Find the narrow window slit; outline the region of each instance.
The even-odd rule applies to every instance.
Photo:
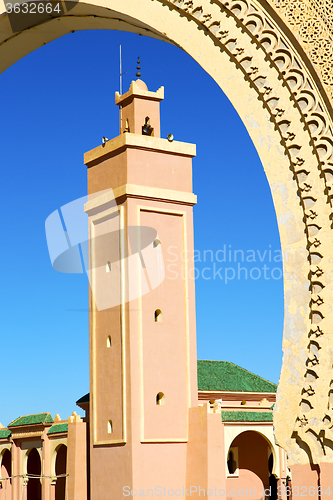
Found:
[[[156,309],[154,314],[155,322],[162,322],[162,311],[160,309]]]
[[[164,393],[160,392],[156,395],[156,405],[165,405],[165,397]]]

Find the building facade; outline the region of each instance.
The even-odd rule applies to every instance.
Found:
[[[164,88],[152,93],[142,80],[133,81],[128,92],[115,98],[120,111],[120,135],[87,153],[84,157],[88,172],[88,201],[85,206],[89,225],[89,245],[86,256],[90,287],[90,396],[83,397],[77,404],[87,412],[83,419],[74,414],[65,422],[46,413],[18,418],[0,431],[1,482],[0,499],[27,500],[87,500],[119,499],[125,496],[158,496],[159,491],[198,498],[211,492],[216,496],[238,499],[248,492],[256,500],[266,497],[283,498],[287,472],[284,453],[274,445],[272,415],[276,386],[228,362],[197,361],[196,344],[194,280],[189,275],[190,262],[184,256],[193,256],[193,206],[197,200],[192,191],[192,159],[195,155],[195,146],[160,137],[160,119],[159,104],[164,96]],[[171,246],[175,257],[172,269],[164,264]]]
[[[190,446],[195,447],[199,440],[199,465],[207,464],[207,458],[201,454],[203,449],[208,456],[209,439],[216,440],[217,435],[208,436],[206,432],[206,420],[217,414],[221,417],[218,431],[223,443],[222,455],[224,466],[221,476],[217,478],[217,485],[212,489],[213,495],[221,498],[238,500],[243,496],[249,496],[254,500],[261,498],[284,498],[287,491],[289,473],[284,451],[274,443],[273,428],[273,408],[276,396],[276,385],[269,382],[229,362],[198,360],[198,414],[201,420],[200,434],[190,437]],[[77,500],[90,498],[89,479],[90,459],[89,434],[89,393],[77,400],[77,405],[86,413],[82,419],[75,412],[64,422],[57,414],[54,419],[49,413],[18,417],[5,428],[0,428],[0,461],[1,467],[0,500]],[[188,489],[193,497],[204,488],[206,472],[199,469],[198,474]],[[130,490],[124,485],[122,496],[127,497]],[[155,495],[159,497],[157,489]]]

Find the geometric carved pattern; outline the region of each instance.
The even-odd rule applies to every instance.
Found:
[[[304,383],[299,395],[299,414],[295,416],[295,425],[292,432],[311,449],[313,463],[319,463],[325,456],[329,446],[333,452],[333,381],[321,354],[330,352],[329,338],[333,328],[325,319],[325,310],[328,301],[325,297],[327,288],[326,275],[332,268],[329,254],[331,249],[325,249],[321,236],[331,228],[333,189],[333,125],[323,97],[320,93],[308,69],[293,49],[288,38],[283,35],[271,17],[252,0],[209,1],[199,0],[161,0],[165,5],[172,6],[203,29],[228,55],[230,59],[244,75],[258,95],[279,132],[298,188],[298,193],[304,215],[304,228],[307,236],[309,268],[308,276],[311,299],[309,306],[311,323],[307,356],[304,360]],[[289,26],[297,26],[297,32],[307,46],[307,51],[319,72],[329,95],[333,98],[333,60],[332,41],[322,19],[312,15],[308,3],[300,0],[274,0],[277,8],[288,18]],[[265,58],[289,91],[289,98],[294,104],[308,136],[307,144],[311,144],[313,152],[310,159],[302,156],[304,140],[298,141],[297,133],[291,126],[293,121],[268,78],[260,69],[260,63],[238,43],[239,29],[250,37],[252,43],[265,53]],[[235,20],[235,30],[227,29],[224,15]],[[326,206],[321,203],[323,190],[326,194]],[[221,15],[215,13],[211,5],[219,7]],[[315,394],[324,395],[319,404]]]
[[[293,33],[299,42],[313,64],[322,82],[325,89],[333,105],[333,74],[332,70],[333,60],[333,4],[332,0],[271,0],[271,2]]]

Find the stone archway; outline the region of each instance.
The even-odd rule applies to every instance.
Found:
[[[12,490],[12,474],[11,453],[11,449],[5,448],[0,454],[0,476],[2,479],[0,489],[0,500],[6,500],[7,498],[11,498]]]
[[[191,55],[223,89],[244,122],[259,154],[271,188],[278,221],[284,258],[285,313],[284,340],[284,357],[275,416],[276,439],[288,451],[290,465],[333,463],[332,403],[333,397],[330,355],[333,311],[330,303],[333,278],[332,246],[333,116],[333,86],[332,6],[328,0],[297,1],[293,0],[140,0],[96,0],[89,3],[78,3],[64,16],[45,20],[13,34],[6,12],[0,15],[0,66],[2,71],[28,53],[44,44],[73,30],[102,28],[133,31],[174,43]]]
[[[274,452],[272,444],[261,433],[254,430],[246,430],[239,433],[233,440],[229,448],[228,457],[235,450],[232,458],[235,463],[233,470],[228,463],[229,476],[226,483],[226,491],[235,490],[234,500],[240,500],[242,496],[242,491],[246,492],[252,490],[256,499],[263,496],[263,492],[268,491],[270,486],[269,459],[269,455]]]
[[[56,449],[55,466],[55,475],[57,479],[55,486],[55,500],[65,500],[66,496],[66,478],[67,456],[67,445],[62,444]]]
[[[27,500],[41,500],[42,496],[41,473],[41,460],[39,452],[36,448],[32,448],[28,453],[27,458],[27,473],[28,477],[27,492]]]

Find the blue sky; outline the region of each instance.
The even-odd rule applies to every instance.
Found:
[[[48,411],[66,418],[76,409],[75,401],[89,390],[88,327],[88,281],[85,275],[58,273],[52,269],[45,239],[45,220],[54,210],[86,194],[86,168],[83,163],[83,153],[99,145],[104,135],[110,138],[118,135],[118,109],[114,103],[114,94],[119,88],[119,43],[123,47],[123,92],[127,90],[136,73],[136,60],[140,55],[142,78],[154,92],[163,84],[166,97],[161,104],[161,136],[172,132],[176,140],[197,143],[197,156],[193,161],[194,192],[198,195],[198,205],[194,208],[195,246],[198,256],[196,291],[198,358],[229,360],[274,382],[279,379],[283,323],[283,281],[281,277],[281,262],[276,262],[280,246],[275,212],[267,180],[255,149],[239,117],[221,90],[196,62],[178,48],[160,41],[129,33],[106,31],[87,31],[70,34],[42,47],[19,61],[1,75],[2,111],[0,159],[2,180],[2,227],[1,268],[2,282],[0,327],[3,395],[0,410],[0,422],[5,425],[20,415]],[[220,262],[224,250],[242,250],[251,262],[241,262],[241,251],[235,262]],[[248,278],[242,270],[238,279],[238,264],[247,268]],[[225,267],[229,276],[235,278],[225,282]]]

